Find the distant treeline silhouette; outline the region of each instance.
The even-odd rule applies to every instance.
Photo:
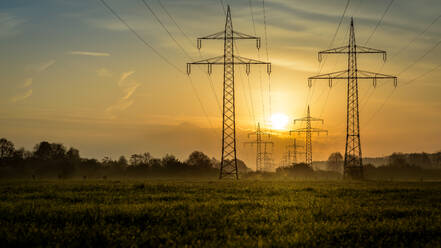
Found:
[[[210,158],[202,152],[196,151],[192,152],[185,161],[181,161],[172,155],[168,154],[161,158],[156,158],[152,156],[148,152],[140,154],[132,154],[128,160],[123,156],[116,160],[114,160],[109,157],[104,157],[100,162],[96,159],[81,158],[79,150],[72,147],[68,149],[63,144],[43,141],[35,145],[33,151],[28,151],[23,148],[16,149],[12,142],[2,138],[0,141],[0,177],[5,178],[71,178],[75,177],[90,178],[127,177],[161,177],[165,176],[194,177],[206,176],[211,177],[218,177],[220,162],[214,158]],[[238,169],[243,173],[249,171],[244,162],[238,159]]]
[[[394,153],[388,156],[382,158],[368,159],[363,159],[364,163],[364,174],[367,179],[437,179],[437,180],[441,179],[441,152],[431,154],[425,153],[411,153],[407,154],[401,153]],[[344,157],[338,152],[331,154],[326,162],[321,164],[322,166],[325,165],[327,170],[335,171],[343,174]],[[316,167],[320,167],[319,163],[315,163]],[[376,162],[375,166],[372,162]]]
[[[82,158],[78,149],[72,147],[68,149],[63,144],[43,141],[35,145],[32,151],[28,151],[23,148],[17,149],[11,141],[3,138],[0,141],[0,178],[58,178],[62,179],[73,178],[98,178],[105,179],[111,177],[149,178],[174,177],[203,177],[218,178],[220,162],[214,158],[210,158],[201,151],[193,151],[186,160],[182,161],[172,155],[168,154],[161,158],[155,158],[149,153],[133,154],[128,159],[121,155],[117,161],[105,156],[101,161],[96,159]],[[364,166],[365,178],[370,179],[420,179],[432,179],[437,180],[441,179],[441,152],[432,154],[422,153],[403,154],[395,153],[383,159],[384,164],[375,166],[365,161]],[[326,162],[314,163],[315,170],[304,163],[299,163],[277,168],[275,173],[268,172],[260,173],[252,172],[243,161],[238,160],[238,168],[242,178],[259,179],[279,179],[283,178],[304,179],[339,179],[343,176],[343,155],[337,152],[331,154]]]

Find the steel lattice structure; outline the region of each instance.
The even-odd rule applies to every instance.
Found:
[[[236,155],[236,134],[235,111],[235,95],[234,72],[234,66],[239,64],[246,66],[246,73],[250,74],[250,64],[262,64],[267,65],[267,69],[268,75],[271,71],[271,63],[246,58],[234,55],[234,44],[235,40],[245,39],[250,40],[256,40],[256,45],[259,50],[260,46],[260,37],[253,36],[241,33],[233,30],[233,28],[230,7],[228,5],[227,10],[225,28],[223,31],[197,39],[197,46],[200,50],[202,44],[202,40],[224,40],[224,55],[187,64],[187,73],[191,74],[191,65],[207,65],[209,75],[212,71],[212,65],[223,65],[224,69],[223,96],[223,109],[222,118],[223,122],[222,127],[222,154],[220,172],[219,178],[232,178],[239,179]]]
[[[252,135],[256,135],[256,140],[251,142],[244,142],[245,145],[249,144],[250,145],[256,145],[256,172],[260,172],[264,171],[264,169],[268,167],[268,163],[271,162],[271,155],[272,154],[267,151],[267,145],[270,145],[272,149],[274,144],[270,141],[265,141],[262,139],[265,135],[268,139],[271,138],[271,134],[267,132],[262,131],[260,127],[260,122],[259,124],[258,122],[256,131],[248,134],[249,139]],[[262,146],[265,146],[263,147],[263,152],[262,150]]]
[[[270,171],[273,167],[274,163],[273,162],[273,157],[272,157],[274,149],[274,143],[272,142],[263,142],[264,148],[263,158],[264,160],[263,167],[263,171]],[[268,147],[269,145],[269,149]]]
[[[312,133],[317,133],[318,135],[322,132],[328,133],[328,131],[323,129],[315,128],[312,127],[312,122],[317,121],[324,123],[324,120],[322,119],[311,117],[310,112],[310,108],[308,104],[307,112],[307,116],[299,119],[294,119],[294,124],[297,122],[306,122],[306,126],[305,128],[301,128],[295,129],[290,131],[290,136],[292,132],[300,134],[301,133],[305,133],[305,144],[306,148],[305,157],[305,161],[308,166],[312,166]]]
[[[383,54],[383,60],[386,61],[386,52],[381,50],[356,45],[353,17],[351,19],[349,41],[348,45],[319,52],[318,57],[320,62],[323,54],[348,54],[348,69],[343,71],[336,72],[314,76],[308,79],[308,84],[311,88],[313,79],[325,79],[329,80],[329,86],[332,87],[332,80],[339,79],[347,79],[347,124],[346,141],[344,167],[344,177],[351,179],[363,179],[363,173],[362,152],[360,138],[359,107],[358,82],[359,79],[373,79],[373,86],[376,87],[377,80],[382,79],[393,79],[395,88],[397,85],[397,77],[383,74],[359,70],[357,67],[357,54]]]
[[[292,144],[288,144],[286,147],[287,151],[287,162],[289,165],[298,163],[297,162],[297,154],[303,154],[296,149],[304,146],[300,145],[299,144],[298,146],[297,141],[295,137],[292,141]]]

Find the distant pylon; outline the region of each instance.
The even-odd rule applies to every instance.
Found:
[[[297,141],[295,137],[292,141],[292,144],[290,144],[286,145],[287,161],[288,165],[296,164],[297,162],[297,154],[303,154],[297,149],[304,146],[297,144]]]
[[[264,156],[263,154],[264,159],[263,170],[261,171],[270,171],[273,167],[273,156],[272,158],[274,147],[274,143],[272,142],[265,142],[263,143],[264,147]]]
[[[224,55],[187,64],[187,73],[191,74],[191,64],[200,65],[208,65],[208,73],[211,74],[212,70],[212,65],[223,65],[224,69],[223,96],[223,111],[222,118],[223,122],[222,127],[222,154],[219,178],[232,178],[239,179],[236,155],[236,134],[235,111],[235,96],[234,73],[234,65],[240,64],[245,65],[247,74],[250,74],[250,64],[263,64],[267,65],[267,69],[268,75],[271,71],[271,63],[245,58],[234,55],[234,41],[240,39],[252,39],[256,40],[256,45],[259,50],[260,46],[260,37],[251,36],[233,30],[230,8],[228,5],[227,11],[225,27],[223,31],[197,39],[197,47],[201,49],[202,40],[206,40],[210,39],[215,40],[224,40]]]
[[[353,18],[351,18],[349,41],[348,45],[319,52],[318,57],[320,62],[323,54],[348,54],[348,69],[343,71],[336,72],[314,76],[308,79],[308,84],[311,88],[313,79],[325,79],[329,80],[329,87],[332,87],[332,79],[348,79],[347,92],[347,122],[346,141],[344,167],[344,177],[352,179],[363,179],[363,173],[362,152],[360,138],[359,109],[358,88],[358,79],[373,79],[373,87],[376,87],[377,79],[393,79],[395,88],[397,85],[397,77],[383,74],[359,70],[357,67],[357,55],[362,53],[369,54],[379,53],[383,55],[383,60],[386,61],[386,52],[381,50],[356,45],[354,26]]]
[[[324,121],[325,120],[321,119],[312,117],[311,118],[309,105],[308,104],[307,115],[308,116],[298,119],[294,119],[294,124],[297,122],[306,122],[306,128],[301,128],[295,129],[290,131],[290,136],[292,132],[299,133],[305,133],[305,144],[306,148],[305,159],[306,163],[308,166],[312,166],[312,133],[317,133],[318,135],[322,132],[328,133],[328,131],[323,129],[315,128],[313,128],[311,123],[315,121],[321,121],[323,125]]]
[[[267,145],[269,145],[273,146],[273,142],[269,141],[264,141],[263,138],[265,136],[269,139],[271,136],[271,134],[267,132],[262,131],[260,127],[260,122],[259,124],[258,122],[256,131],[248,134],[248,138],[249,138],[253,135],[257,136],[255,141],[248,142],[244,142],[245,145],[249,144],[250,145],[256,145],[256,172],[262,172],[268,165],[268,158],[272,158],[267,150]],[[262,150],[262,146],[265,146],[263,147],[263,152]]]

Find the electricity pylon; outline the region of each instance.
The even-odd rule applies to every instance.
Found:
[[[376,54],[378,53],[383,55],[383,60],[386,61],[386,52],[381,50],[356,45],[353,17],[351,19],[349,41],[348,45],[319,52],[318,57],[320,62],[323,54],[348,54],[348,68],[347,70],[314,76],[308,79],[308,84],[311,88],[313,79],[325,79],[329,80],[329,87],[332,87],[332,80],[337,79],[348,79],[347,92],[347,126],[344,167],[344,177],[351,179],[363,179],[363,173],[362,152],[360,138],[359,109],[358,88],[358,79],[373,79],[373,87],[376,87],[377,79],[393,79],[395,88],[397,85],[397,77],[368,71],[358,70],[357,65],[357,54]]]
[[[298,119],[294,119],[294,124],[297,122],[306,122],[306,126],[305,128],[301,128],[295,129],[290,131],[290,135],[294,132],[299,134],[301,133],[305,133],[305,137],[306,139],[305,141],[306,151],[305,155],[306,159],[306,163],[308,166],[312,166],[312,133],[317,133],[318,135],[322,132],[328,133],[328,131],[323,129],[315,128],[313,128],[311,123],[315,121],[320,121],[323,125],[324,121],[325,120],[321,119],[312,117],[311,118],[309,105],[308,104],[307,115],[308,116]]]
[[[247,74],[250,74],[250,64],[263,64],[267,65],[267,71],[270,75],[271,67],[270,63],[242,57],[234,55],[234,44],[235,40],[243,39],[256,40],[256,45],[259,50],[260,46],[260,37],[251,36],[233,30],[230,8],[228,5],[226,19],[225,30],[214,34],[203,37],[197,38],[197,46],[199,50],[202,44],[202,40],[224,40],[224,55],[195,62],[187,63],[187,74],[191,74],[191,65],[208,65],[208,72],[211,76],[212,69],[212,65],[223,65],[224,69],[223,96],[223,109],[222,118],[223,122],[222,129],[222,154],[220,172],[219,178],[232,178],[239,179],[236,156],[236,135],[235,112],[235,96],[234,73],[234,65],[245,65]]]
[[[286,145],[286,149],[287,163],[289,165],[298,163],[297,162],[297,155],[302,153],[296,149],[303,146],[302,145],[298,145],[295,137],[292,141],[294,143]]]
[[[272,156],[274,148],[274,143],[272,142],[265,142],[263,143],[264,147],[264,156],[263,154],[264,162],[263,171],[269,171],[272,167],[273,169],[273,160]],[[269,145],[269,149],[268,147]]]
[[[273,142],[269,141],[264,141],[261,139],[265,136],[269,139],[271,136],[271,134],[266,132],[262,131],[260,127],[260,123],[258,123],[256,131],[248,134],[249,139],[252,135],[256,135],[256,140],[251,142],[244,142],[245,145],[249,144],[250,145],[256,145],[256,172],[261,172],[267,167],[268,163],[268,158],[271,158],[268,153],[267,149],[267,145],[269,145],[273,146]],[[263,152],[262,149],[262,144],[264,147]]]

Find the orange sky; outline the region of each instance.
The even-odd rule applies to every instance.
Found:
[[[187,76],[166,63],[132,34],[100,4],[94,1],[67,2],[46,0],[38,3],[23,1],[0,3],[0,79],[0,135],[28,149],[43,139],[79,148],[83,156],[102,158],[148,151],[158,157],[170,152],[184,159],[192,150],[200,150],[219,159],[221,116],[218,103],[222,92],[222,68],[215,67],[211,76],[212,86],[205,73],[206,68],[193,69],[191,79],[208,116],[204,115]],[[441,120],[441,70],[438,66],[441,48],[435,45],[441,40],[441,20],[436,20],[441,6],[439,1],[395,1],[374,33],[375,26],[385,11],[388,1],[371,1],[353,0],[349,5],[332,47],[342,46],[347,43],[349,17],[354,15],[357,43],[389,52],[385,66],[380,56],[366,55],[359,56],[359,68],[399,76],[399,86],[395,90],[391,82],[381,83],[374,90],[370,81],[360,82],[361,139],[364,156],[382,156],[396,151],[409,152],[435,152],[441,149],[441,132],[438,127]],[[331,90],[327,85],[327,81],[315,83],[311,90],[307,86],[307,78],[318,73],[317,51],[329,48],[347,0],[322,1],[295,1],[265,0],[267,19],[268,47],[265,46],[262,1],[254,0],[242,0],[231,2],[234,29],[243,33],[254,34],[252,11],[257,35],[263,37],[260,58],[266,61],[266,47],[272,64],[271,86],[269,90],[265,67],[253,67],[248,81],[243,67],[236,68],[238,155],[254,166],[253,149],[242,146],[257,121],[269,125],[271,115],[277,113],[288,116],[289,122],[304,115],[307,103],[311,105],[312,115],[326,120],[322,127],[329,130],[329,136],[314,137],[314,160],[326,159],[333,151],[344,152],[346,105],[345,81],[337,82]],[[162,0],[162,4],[186,35],[181,32],[157,1],[149,1],[151,7],[190,57],[184,54],[145,7],[138,1],[125,1],[107,0],[109,4],[151,45],[181,70],[185,71],[186,63],[198,59],[221,55],[223,48],[221,42],[205,42],[200,53],[195,47],[197,37],[223,30],[225,19],[220,1],[194,0],[190,1]],[[323,73],[345,69],[347,61],[344,56],[332,56],[327,59],[323,67]],[[259,59],[254,42],[240,41],[237,46],[241,56]],[[275,159],[279,161],[287,134],[281,134],[275,145]]]

